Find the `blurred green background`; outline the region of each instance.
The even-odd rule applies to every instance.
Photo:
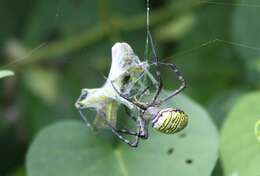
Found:
[[[80,117],[73,104],[79,95],[82,88],[93,88],[102,86],[110,68],[111,58],[111,48],[115,42],[122,41],[128,42],[134,49],[138,56],[142,59],[144,54],[146,22],[146,0],[55,0],[0,0],[0,70],[11,70],[15,71],[15,76],[6,78],[0,80],[0,176],[5,175],[15,176],[24,175],[24,161],[26,153],[30,144],[39,130],[51,123],[67,119],[80,120]],[[247,93],[259,90],[260,82],[260,2],[256,0],[229,0],[215,1],[183,0],[151,0],[151,28],[160,60],[176,63],[186,79],[188,85],[184,93],[201,104],[208,110],[219,130],[222,130],[223,121],[238,100]],[[172,75],[164,71],[164,77],[165,89],[174,89],[177,85],[172,83]],[[260,107],[260,98],[246,109],[250,111],[251,106]],[[223,175],[219,164],[215,170],[215,175]],[[240,115],[246,118],[248,114],[243,111]],[[258,155],[260,146],[258,145]],[[238,134],[235,138],[239,138]]]

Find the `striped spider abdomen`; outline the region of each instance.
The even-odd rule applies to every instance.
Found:
[[[184,111],[177,109],[172,108],[168,108],[160,111],[157,114],[153,119],[152,122],[152,127],[159,131],[160,132],[167,134],[171,134],[176,133],[182,130],[187,126],[188,122],[188,116]]]

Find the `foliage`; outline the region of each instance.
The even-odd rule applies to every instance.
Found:
[[[15,74],[11,71],[5,70],[0,70],[0,79],[5,77],[12,76]]]
[[[59,154],[64,154],[65,159],[59,158],[39,169],[48,176],[48,168],[61,167],[62,162],[69,169],[68,163],[75,168],[80,167],[78,171],[82,173],[100,167],[99,174],[107,168],[114,168],[115,173],[120,173],[120,163],[116,158],[119,152],[126,163],[126,168],[129,173],[156,172],[171,174],[194,171],[196,169],[204,173],[196,175],[210,175],[216,159],[217,136],[214,125],[220,133],[220,155],[213,174],[217,176],[226,176],[230,174],[257,175],[259,159],[257,156],[259,147],[257,123],[259,119],[257,107],[260,107],[259,97],[260,77],[260,52],[259,23],[260,4],[258,0],[231,0],[227,1],[189,0],[151,0],[151,28],[160,60],[177,64],[187,82],[186,96],[175,97],[173,105],[178,104],[190,113],[191,122],[187,130],[194,130],[194,137],[164,136],[153,132],[150,140],[141,142],[140,149],[133,150],[113,139],[104,136],[111,135],[111,132],[106,131],[96,137],[80,123],[71,120],[81,120],[74,104],[82,88],[93,88],[102,86],[109,71],[111,62],[111,48],[115,42],[128,42],[142,61],[144,53],[146,22],[146,2],[138,0],[127,1],[117,0],[57,0],[1,0],[0,5],[0,132],[0,175],[9,175],[13,176],[24,175],[26,153],[30,147],[27,162],[28,173],[32,175],[40,164],[51,159]],[[166,68],[161,68],[165,90],[174,90],[178,85],[174,75]],[[94,154],[88,153],[90,142],[95,146],[103,145]],[[194,162],[188,165],[183,162],[188,156],[198,159],[201,163]],[[158,150],[152,155],[149,149],[154,149],[156,143],[159,148],[161,143],[165,145],[163,150]],[[133,171],[133,162],[139,163],[143,168]],[[49,158],[41,152],[54,148]],[[203,148],[203,153],[211,155],[211,159],[207,162],[201,152]],[[172,155],[167,155],[169,145],[174,149]],[[119,123],[124,124],[124,116],[119,116]],[[5,71],[11,70],[16,74],[11,77],[4,77],[13,73]],[[65,147],[60,151],[56,151],[59,146]],[[95,117],[94,113],[90,112],[89,117]],[[142,160],[148,161],[147,168]],[[96,163],[89,167],[87,162]],[[197,111],[204,116],[195,115]],[[153,168],[161,165],[163,169]],[[159,162],[166,163],[163,167]],[[117,144],[110,144],[114,140]],[[176,150],[181,146],[183,150]],[[194,101],[200,103],[200,107]],[[172,167],[168,168],[172,161]]]
[[[228,175],[236,174],[242,176],[254,175],[258,175],[260,172],[259,164],[260,160],[260,149],[259,151],[260,144],[256,135],[255,137],[254,131],[256,123],[260,120],[260,111],[258,103],[260,98],[260,92],[254,92],[246,95],[240,98],[234,106],[228,116],[221,132],[221,149],[220,149],[225,173]]]
[[[121,143],[116,146],[98,136],[88,129],[82,123],[74,122],[60,122],[44,129],[36,138],[31,147],[27,156],[27,168],[29,176],[39,175],[37,176],[46,175],[52,176],[59,175],[67,176],[72,175],[114,175],[142,175],[146,174],[151,175],[167,175],[171,169],[177,175],[188,175],[193,176],[197,175],[206,176],[210,175],[218,157],[218,136],[217,131],[208,114],[202,107],[185,96],[179,96],[173,101],[169,101],[164,107],[174,106],[175,107],[180,107],[189,114],[190,118],[189,126],[182,132],[176,135],[164,135],[150,129],[151,134],[150,139],[146,141],[142,141],[138,149],[131,149],[126,144]],[[204,136],[204,131],[208,132]]]

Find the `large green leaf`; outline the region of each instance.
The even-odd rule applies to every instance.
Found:
[[[227,175],[236,174],[240,176],[255,176],[259,175],[260,171],[259,162],[260,164],[260,144],[255,135],[254,132],[255,125],[258,120],[260,120],[260,101],[260,92],[252,93],[242,97],[234,107],[230,113],[223,127],[221,134],[221,156],[223,164],[224,170]]]
[[[180,96],[176,97],[174,103],[169,101],[168,105],[182,108],[190,115],[190,122],[187,128],[179,134],[175,135],[164,135],[159,133],[154,130],[150,129],[150,138],[146,141],[142,141],[137,149],[134,149],[121,142],[116,146],[96,135],[83,125],[83,123],[73,122],[62,122],[50,126],[41,131],[32,144],[28,152],[26,165],[29,176],[55,176],[60,175],[64,176],[107,175],[115,176],[120,175],[132,175],[136,176],[141,175],[166,175],[199,176],[209,176],[213,169],[217,159],[218,141],[218,136],[216,128],[212,122],[207,112],[196,103],[184,96]]]

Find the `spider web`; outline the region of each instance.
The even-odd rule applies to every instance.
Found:
[[[10,69],[18,63],[22,62],[27,63],[26,60],[28,59],[34,61],[30,58],[35,58],[32,56],[38,55],[53,47],[51,42],[45,42],[41,43],[33,48],[29,49],[25,48],[21,45],[16,45],[17,43],[12,42],[8,42],[4,49],[8,56],[14,56],[15,59],[0,67],[0,69]],[[228,40],[224,38],[218,37],[212,38],[203,42],[198,41],[198,43],[195,43],[193,48],[190,44],[190,46],[182,51],[179,51],[163,58],[163,59],[168,60],[175,59],[187,55],[191,53],[195,53],[201,51],[209,46],[223,44],[226,46],[232,46],[236,48],[241,48],[245,49],[249,51],[260,51],[260,47],[249,43],[241,43],[236,41]],[[196,3],[205,4],[211,6],[240,7],[252,9],[259,9],[260,5],[256,1],[252,1],[252,3],[234,2],[201,0]],[[144,52],[144,60],[148,60],[152,58],[150,52],[150,44],[148,34],[150,32],[150,12],[151,14],[150,3],[153,1],[146,0],[146,38]],[[62,0],[60,0],[56,8],[56,12],[53,19],[56,24],[61,16],[63,15],[62,9],[60,4]],[[146,74],[139,78],[145,85],[149,84],[149,79]],[[70,62],[76,62],[70,59]],[[161,60],[160,56],[159,57]]]
[[[249,50],[260,51],[260,47],[251,45],[252,44],[244,43],[240,43],[235,41],[227,40],[217,37],[204,42],[196,44],[194,47],[186,49],[186,50],[175,53],[170,56],[167,57],[167,59],[176,58],[186,55],[190,53],[195,52],[202,49],[207,47],[210,45],[212,45],[220,43],[227,45],[231,45],[235,47],[244,48],[248,49]],[[20,56],[13,60],[8,62],[8,63],[1,66],[0,67],[2,69],[11,67],[19,62],[21,62],[40,52],[49,46],[49,42],[44,42],[40,44],[31,49],[27,49],[22,51],[25,53],[17,53],[21,55]],[[218,1],[200,0],[196,3],[203,4],[205,4],[213,6],[225,6],[236,7],[236,6],[240,7],[249,8],[260,8],[259,4],[250,3],[230,2],[223,1],[223,2]],[[146,42],[145,46],[144,57],[145,60],[148,60],[149,56],[149,45],[148,32],[150,32],[150,11],[151,13],[150,5],[150,1],[146,0],[147,8],[146,7],[147,13]],[[60,16],[62,15],[62,10],[60,4],[59,4],[56,9],[54,20],[58,21]],[[7,54],[9,54],[8,52],[14,47],[13,43],[7,43],[6,47],[3,49],[5,50]],[[20,48],[16,48],[14,49],[18,49]],[[59,3],[61,2],[60,0]]]
[[[17,45],[13,42],[8,43],[6,48],[4,48],[5,52],[10,56],[14,56],[15,59],[10,61],[6,64],[0,67],[0,69],[12,69],[12,67],[17,65],[17,63],[24,62],[25,64],[27,59],[34,61],[30,58],[34,58],[35,55],[41,55],[41,53],[46,53],[46,50],[51,50],[49,49],[53,47],[52,42],[43,42],[39,44],[32,48],[23,48],[23,45]],[[242,43],[230,40],[226,40],[225,38],[217,37],[212,37],[212,38],[203,42],[198,42],[194,44],[194,47],[189,47],[183,51],[177,52],[164,58],[165,59],[169,60],[174,58],[175,59],[189,54],[194,53],[201,51],[210,46],[215,45],[223,44],[226,46],[232,46],[236,48],[243,48],[250,51],[260,51],[260,47],[255,45],[251,43]],[[250,3],[230,2],[222,1],[224,2],[217,1],[199,0],[198,3],[201,4],[205,4],[210,6],[240,7],[252,9],[259,9],[260,5],[255,0],[255,3]],[[148,35],[150,31],[150,12],[151,12],[149,0],[146,0],[146,6],[147,4],[146,11],[147,19],[146,30],[146,37],[144,53],[144,59],[149,61],[150,55],[150,45]],[[63,14],[62,9],[60,3],[58,3],[54,16],[53,20],[57,23],[59,19]],[[145,86],[149,80],[145,74],[142,78],[141,82],[145,82]],[[77,62],[74,60],[69,60],[72,62]]]
[[[165,58],[165,60],[169,60],[173,58],[176,58],[192,53],[205,48],[211,45],[219,44],[223,44],[236,47],[239,48],[243,48],[254,51],[260,51],[260,47],[245,43],[242,43],[230,40],[226,40],[222,38],[216,37],[217,38],[213,38],[201,43],[199,43],[193,47],[186,49],[186,50],[175,53]],[[238,3],[228,2],[211,1],[205,0],[199,0],[197,4],[205,4],[213,6],[218,6],[237,7],[243,7],[245,8],[256,9],[260,8],[260,4],[246,3],[242,3],[236,2]],[[147,35],[145,49],[145,56],[144,58],[148,59],[149,57],[149,47],[148,32],[150,32],[150,23],[149,25],[150,17],[150,13],[149,0],[147,0]]]

